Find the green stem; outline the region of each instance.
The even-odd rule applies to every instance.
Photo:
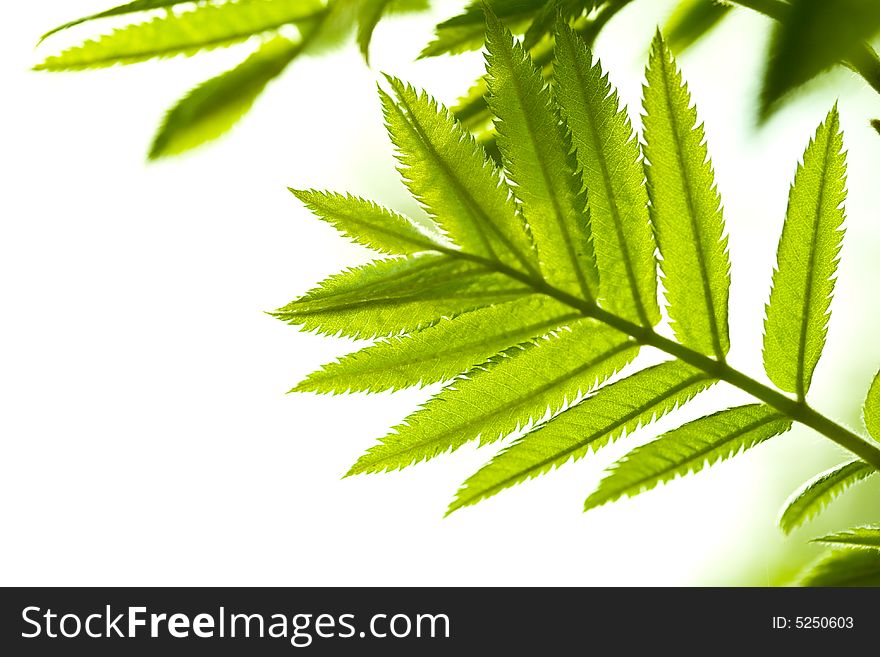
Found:
[[[552,286],[542,279],[538,279],[500,263],[452,249],[437,248],[442,252],[452,256],[473,261],[526,284],[537,292],[551,297],[580,312],[583,316],[595,319],[631,337],[641,344],[652,347],[694,367],[745,392],[779,411],[792,420],[811,428],[825,437],[851,452],[876,469],[880,471],[880,445],[853,432],[810,407],[805,400],[795,400],[735,369],[727,363],[705,355],[659,334],[653,328],[634,323],[599,307],[595,302],[582,299]]]

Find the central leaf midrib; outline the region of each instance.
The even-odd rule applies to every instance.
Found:
[[[506,248],[518,259],[528,272],[533,272],[534,268],[525,256],[517,249],[472,196],[433,146],[423,128],[416,118],[412,109],[402,93],[398,90],[398,98],[400,102],[406,109],[407,115],[401,114],[402,118],[414,129],[423,145],[430,153],[437,167],[442,170],[445,176],[456,189],[470,211],[474,215],[479,219],[483,219],[485,223]],[[498,257],[483,229],[482,222],[478,220],[473,223],[484,246],[491,257]]]
[[[488,488],[482,489],[476,497],[482,499],[504,489],[509,484],[514,483],[545,467],[550,466],[562,459],[568,459],[574,453],[583,448],[588,447],[594,442],[626,425],[651,409],[692,386],[702,381],[712,381],[709,377],[701,373],[655,396],[645,405],[610,423],[600,430],[593,432],[590,436],[538,463],[521,470]],[[462,502],[461,506],[467,505],[467,502]]]
[[[603,352],[599,355],[575,369],[567,372],[563,375],[551,379],[536,389],[530,390],[528,400],[519,397],[503,404],[490,412],[439,433],[433,434],[428,438],[411,443],[406,443],[404,448],[385,455],[371,463],[371,465],[395,460],[401,455],[407,454],[428,446],[442,443],[442,439],[452,433],[461,433],[474,426],[489,419],[493,418],[524,402],[543,395],[562,383],[630,349],[637,349],[638,345],[630,339],[626,339],[619,344]],[[484,440],[484,436],[480,435],[463,439],[461,443],[478,438]],[[400,437],[400,432],[389,436],[393,438]],[[499,437],[495,436],[487,441],[494,442]],[[404,426],[413,428],[418,425],[410,424]]]
[[[601,171],[601,177],[609,202],[608,207],[619,245],[619,252],[624,264],[630,287],[631,296],[635,303],[638,316],[645,326],[651,326],[641,296],[641,289],[636,278],[628,243],[623,233],[622,218],[617,207],[617,199],[609,172],[605,155],[598,129],[588,111],[584,122],[588,129],[597,157],[598,164]],[[577,80],[577,89],[581,95],[582,104],[588,108],[592,106],[587,95],[587,83],[577,62],[577,55],[573,52],[573,70]]]
[[[690,222],[696,242],[696,252],[701,275],[700,281],[707,309],[707,316],[714,349],[716,356],[721,361],[725,356],[724,351],[721,345],[720,334],[714,301],[711,290],[707,264],[703,247],[702,233],[696,215],[693,197],[693,191],[684,161],[679,134],[679,125],[674,111],[669,83],[669,63],[664,53],[660,55],[663,68],[662,87],[672,130],[672,141],[677,163],[685,190],[684,195]]]
[[[543,322],[539,322],[497,334],[485,339],[470,342],[451,348],[444,349],[444,355],[457,354],[465,354],[487,344],[498,342],[502,343],[506,346],[511,346],[507,339],[520,335],[534,335],[535,331],[557,327],[568,320],[582,318],[577,314],[569,314],[551,318]],[[341,375],[330,372],[318,372],[323,375],[315,379],[342,379],[376,373],[393,371],[430,361],[436,360],[437,356],[431,352],[425,352],[420,354],[416,354],[409,358],[397,361],[390,366],[380,363],[376,363],[369,367],[363,367],[354,374]],[[380,343],[387,345],[392,343]]]
[[[568,256],[582,291],[586,298],[591,299],[590,291],[573,245],[571,236],[553,187],[550,181],[546,159],[546,155],[538,145],[530,112],[523,110],[521,114],[532,149],[536,156],[543,181],[553,208],[554,216],[564,240]],[[520,108],[523,109],[525,104],[523,91],[520,82],[515,73],[515,63],[513,59],[513,50],[499,49],[506,59],[510,80]],[[537,101],[541,102],[540,93]]]
[[[807,384],[805,380],[805,357],[807,336],[811,325],[812,291],[814,286],[816,253],[816,246],[820,225],[822,221],[822,210],[825,202],[830,154],[833,141],[831,126],[825,126],[825,137],[826,141],[820,173],[819,186],[815,207],[807,266],[804,298],[802,306],[802,320],[798,348],[796,389],[799,399],[805,399]]]
[[[659,480],[665,476],[675,472],[679,468],[704,458],[713,451],[772,422],[785,419],[781,414],[775,413],[764,418],[757,420],[710,444],[691,454],[684,460],[676,463],[671,463],[660,470],[653,472],[634,481],[628,481],[624,487],[618,487],[605,493],[601,498],[607,501],[618,498],[637,488],[654,480]]]

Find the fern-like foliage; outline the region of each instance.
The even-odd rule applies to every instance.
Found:
[[[588,509],[704,469],[782,434],[798,421],[850,450],[859,458],[819,477],[796,494],[780,521],[787,532],[817,513],[834,495],[880,468],[880,447],[814,411],[805,400],[823,346],[842,232],[845,164],[837,108],[832,109],[808,146],[792,185],[767,314],[764,363],[777,388],[767,387],[727,364],[730,267],[721,208],[702,128],[681,73],[661,35],[655,38],[646,74],[643,144],[639,142],[599,62],[575,31],[561,18],[553,27],[555,85],[551,87],[521,41],[490,11],[486,19],[488,105],[497,128],[500,168],[450,111],[425,94],[392,77],[381,94],[388,129],[408,188],[429,214],[428,226],[359,198],[320,192],[295,192],[301,201],[345,235],[386,257],[334,277],[275,313],[281,319],[311,331],[377,340],[308,376],[295,390],[320,393],[377,392],[442,382],[444,387],[365,453],[350,469],[349,475],[397,470],[455,450],[468,443],[503,445],[494,457],[462,485],[448,511],[474,504],[625,437],[671,413],[720,380],[756,397],[756,403],[722,410],[687,423],[630,452],[614,465],[586,503]],[[656,274],[660,270],[675,341],[654,329],[660,318]],[[875,382],[866,402],[865,421],[871,433],[877,432],[879,384]],[[647,346],[672,358],[652,367],[639,366],[637,356]],[[865,529],[846,535],[868,548],[873,535]]]
[[[192,90],[170,109],[153,142],[149,157],[154,159],[193,148],[227,131],[248,109],[265,86],[304,53],[337,44],[351,32],[366,62],[375,28],[384,17],[392,13],[425,9],[429,0],[136,0],[61,24],[43,35],[41,41],[74,27],[110,19],[129,22],[44,59],[35,68],[50,71],[72,71],[196,53],[208,49],[229,46],[252,38],[271,42],[241,64]],[[735,5],[745,6],[773,18],[778,24],[772,41],[761,99],[761,117],[767,117],[789,91],[840,61],[859,74],[880,93],[880,59],[868,43],[880,26],[880,7],[872,0],[798,0],[790,3],[780,0],[736,0]],[[552,81],[555,74],[553,63],[554,22],[560,19],[571,26],[579,39],[590,46],[605,26],[634,0],[487,0],[488,7],[517,34],[524,35],[522,48],[529,51],[543,78]],[[480,49],[486,41],[481,0],[437,25],[434,39],[423,49],[422,58]],[[733,11],[731,5],[713,0],[680,0],[669,22],[668,32],[674,49],[683,50],[703,37]],[[452,111],[466,128],[477,133],[491,155],[498,157],[491,126],[492,110],[487,106],[487,78],[480,78]]]

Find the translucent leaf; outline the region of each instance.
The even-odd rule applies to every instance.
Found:
[[[643,446],[636,448],[615,464],[586,503],[586,510],[626,496],[632,497],[677,477],[701,471],[704,467],[733,457],[740,453],[790,429],[793,422],[774,409],[760,403],[724,410],[688,423]]]
[[[764,364],[768,376],[781,389],[804,398],[809,389],[813,373],[824,347],[840,247],[843,235],[846,163],[842,148],[842,136],[839,129],[839,115],[834,107],[806,150],[803,163],[798,167],[790,193],[787,214],[779,245],[771,295],[766,311],[764,343]]]
[[[448,511],[474,504],[516,484],[541,475],[572,460],[577,460],[626,433],[630,433],[682,405],[715,382],[704,373],[677,361],[672,361],[646,369],[600,389],[590,397],[528,433],[499,454],[464,483]]]
[[[406,255],[446,248],[440,235],[430,235],[408,218],[369,201],[357,197],[313,190],[301,191],[289,190],[317,216],[331,224],[341,233],[354,241],[380,253],[400,255]]]
[[[720,201],[707,151],[703,126],[697,124],[696,110],[691,105],[691,97],[672,56],[658,33],[653,45],[644,93],[644,132],[647,180],[652,223],[662,259],[660,263],[672,326],[679,342],[705,354],[723,358],[729,349],[728,306],[730,267]]]
[[[51,36],[59,32],[90,21],[141,12],[161,8],[170,8],[176,5],[191,3],[198,0],[134,0],[134,1],[103,11],[73,20],[58,26],[48,31],[41,37],[40,42]]]
[[[434,323],[439,319],[477,308],[515,299],[534,293],[533,289],[478,264],[444,255],[421,255],[413,257],[385,260],[349,270],[331,277],[299,299],[272,313],[279,319],[322,334],[362,338],[393,335],[418,329]]]
[[[880,440],[880,372],[875,377],[870,388],[864,405],[863,414],[864,423],[869,433],[876,439]]]
[[[236,67],[197,86],[169,110],[153,142],[149,155],[151,159],[181,153],[218,137],[230,129],[250,108],[269,82],[282,73],[285,69],[301,52],[301,44],[284,37],[276,37],[261,45],[259,49]]]
[[[817,515],[832,501],[852,485],[868,477],[876,472],[872,466],[860,460],[853,460],[834,467],[818,475],[794,492],[784,506],[778,521],[779,526],[785,533],[789,533]]]
[[[167,57],[183,54],[190,55],[201,50],[226,46],[243,41],[251,36],[280,28],[285,25],[313,18],[325,9],[321,0],[239,0],[218,5],[204,4],[182,13],[168,13],[143,23],[137,23],[120,28],[111,33],[70,48],[58,55],[49,57],[34,68],[48,71],[75,70],[138,62],[157,57]]]
[[[389,338],[326,365],[299,384],[294,390],[328,393],[373,392],[399,389],[449,380],[513,346],[541,336],[579,318],[580,314],[548,297],[534,295],[506,303],[474,310],[447,319],[408,335]]]
[[[451,383],[367,452],[352,468],[348,474],[377,472],[402,468],[456,449],[468,441],[479,439],[481,444],[492,443],[544,418],[547,413],[554,414],[583,394],[587,393],[632,360],[638,351],[638,345],[625,336],[591,320],[570,323],[570,328],[541,339],[515,347],[479,366]]]
[[[487,21],[487,75],[490,94],[487,100],[496,118],[497,141],[504,165],[534,237],[545,279],[552,285],[569,293],[587,299],[595,299],[598,283],[585,199],[569,141],[561,126],[559,117],[542,77],[522,47],[493,15],[489,15]]]
[[[390,136],[398,150],[401,172],[411,192],[423,205],[429,214],[457,245],[469,253],[491,259],[497,259],[521,270],[533,271],[537,265],[537,256],[524,222],[517,212],[510,190],[497,169],[471,135],[461,127],[448,110],[426,95],[393,78],[388,78],[398,102],[383,92],[381,94]]]
[[[592,65],[592,54],[582,39],[567,26],[560,25],[556,36],[555,88],[564,119],[569,126],[587,190],[593,240],[600,277],[601,296],[607,308],[633,321],[648,325],[657,323],[660,317],[657,301],[655,243],[650,228],[644,177],[639,150],[626,112],[620,109],[617,95],[598,64]]]

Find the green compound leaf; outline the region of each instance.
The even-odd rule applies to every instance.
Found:
[[[487,18],[487,72],[489,91],[489,105],[495,115],[498,144],[504,166],[521,202],[524,216],[532,231],[546,280],[564,291],[590,299],[595,298],[598,284],[585,199],[581,194],[582,184],[570,154],[571,148],[542,77],[522,47],[491,13]]]
[[[597,386],[632,360],[638,352],[638,345],[625,336],[594,321],[586,319],[571,323],[569,328],[539,340],[512,348],[455,380],[373,447],[352,468],[348,474],[368,473],[399,469],[456,449],[467,442],[478,439],[481,445],[492,443],[543,419],[548,412],[552,415]]]
[[[814,587],[880,587],[880,551],[872,550],[839,550],[830,553],[824,557],[810,569],[801,581],[801,586]]]
[[[723,359],[729,349],[728,314],[730,267],[720,201],[707,151],[703,126],[697,124],[696,110],[691,106],[691,97],[672,56],[659,34],[655,39],[646,75],[648,83],[644,91],[644,145],[652,224],[662,258],[660,263],[672,326],[679,342],[703,353]]]
[[[703,373],[682,363],[673,361],[648,368],[600,389],[593,395],[528,433],[499,454],[464,483],[449,508],[449,513],[464,506],[472,505],[516,484],[541,475],[572,460],[579,459],[620,437],[650,423],[687,402],[715,382]]]
[[[744,451],[789,430],[793,422],[774,409],[761,404],[755,404],[724,410],[688,423],[643,446],[636,448],[615,464],[586,503],[586,509],[594,508],[625,496],[632,497],[678,477],[701,471],[706,466],[731,458]]]
[[[308,377],[293,390],[298,392],[309,391],[322,393],[375,392],[400,389],[450,380],[514,345],[535,339],[579,318],[579,313],[548,297],[532,295],[518,300],[474,310],[447,319],[408,335],[392,337],[330,363]]]
[[[764,345],[764,363],[767,374],[778,387],[803,399],[809,389],[814,370],[824,348],[840,247],[843,235],[846,165],[836,105],[831,111],[806,150],[803,163],[798,167],[789,198],[788,210],[779,245],[771,295],[766,310]]]
[[[182,54],[191,55],[201,50],[226,46],[243,41],[252,36],[275,30],[283,26],[313,19],[324,11],[324,4],[319,0],[241,0],[217,5],[211,4],[197,5],[194,9],[181,13],[169,13],[146,22],[129,25],[103,36],[68,49],[58,55],[49,57],[34,69],[51,71],[78,70],[139,62],[158,57],[169,57]]]
[[[880,526],[864,526],[854,528],[847,530],[826,535],[812,541],[826,544],[880,550]]]
[[[292,193],[310,210],[317,216],[329,223],[341,233],[355,242],[381,253],[393,255],[408,255],[447,248],[439,234],[431,235],[427,233],[407,217],[382,207],[370,201],[348,195],[310,190],[301,191],[290,189]]]
[[[658,322],[660,317],[657,299],[655,244],[650,228],[644,179],[638,144],[625,111],[620,109],[618,98],[598,63],[592,64],[592,54],[582,39],[567,26],[560,24],[557,30],[555,59],[556,91],[562,115],[570,130],[587,189],[593,239],[600,279],[601,296],[605,307],[633,321],[649,326]]]
[[[379,261],[349,270],[331,277],[299,299],[276,311],[273,315],[284,321],[321,334],[360,338],[395,335],[425,327],[447,317],[470,310],[534,294],[532,289],[503,275],[488,270],[482,265],[444,255],[425,255]]]
[[[827,505],[852,485],[867,478],[876,472],[872,466],[860,460],[854,460],[834,467],[818,475],[794,492],[783,507],[778,523],[781,529],[787,534],[818,515]]]
[[[268,41],[236,67],[197,86],[176,104],[167,114],[155,137],[149,153],[149,159],[155,159],[184,152],[219,137],[233,127],[250,108],[269,82],[280,75],[286,68],[302,51],[302,44],[280,36]]]
[[[410,191],[422,204],[429,214],[457,245],[467,252],[494,260],[498,260],[525,271],[533,271],[537,265],[537,255],[524,222],[518,213],[510,190],[500,173],[471,135],[461,127],[448,110],[426,95],[393,78],[388,78],[399,102],[380,91],[390,137],[398,150],[401,172]]]

